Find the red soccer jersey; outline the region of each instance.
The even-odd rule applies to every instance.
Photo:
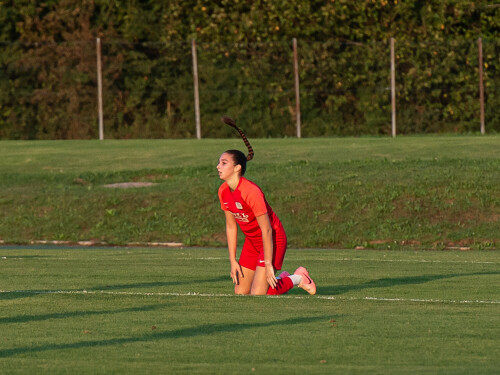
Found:
[[[282,226],[280,221],[268,203],[262,191],[259,186],[243,177],[241,177],[238,185],[235,191],[231,191],[226,181],[220,187],[218,193],[222,210],[231,212],[239,225],[242,231],[249,239],[256,238],[262,239],[262,233],[258,224],[256,217],[267,213],[269,217],[273,230],[280,230]]]

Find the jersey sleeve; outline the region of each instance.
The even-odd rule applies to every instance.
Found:
[[[255,185],[249,185],[247,190],[245,188],[245,195],[244,200],[249,206],[256,217],[268,213],[267,206],[264,195],[260,188]]]

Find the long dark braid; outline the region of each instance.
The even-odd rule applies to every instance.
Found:
[[[236,126],[236,122],[232,119],[230,117],[224,116],[223,116],[221,120],[226,124],[236,129],[240,135],[244,142],[248,150],[247,160],[249,161],[253,159],[254,155],[254,153],[253,149],[248,140],[246,136],[240,128]]]

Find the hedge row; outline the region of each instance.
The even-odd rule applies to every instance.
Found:
[[[292,39],[298,39],[302,136],[389,134],[391,121],[389,39],[396,38],[397,123],[399,133],[470,132],[479,130],[479,83],[478,38],[482,38],[487,132],[500,131],[500,121],[494,110],[500,103],[499,87],[500,75],[500,6],[464,1],[333,0],[327,1],[193,1],[179,0],[159,1],[49,0],[39,4],[28,1],[7,1],[0,3],[0,130],[1,139],[84,139],[98,137],[96,38],[102,39],[102,52],[105,138],[177,138],[194,136],[193,71],[191,41],[196,40],[199,72],[202,137],[226,137],[231,131],[220,126],[221,114],[236,116],[251,137],[293,136],[295,132],[295,102]]]

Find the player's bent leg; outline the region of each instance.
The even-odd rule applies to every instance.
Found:
[[[265,267],[257,267],[252,285],[250,294],[255,295],[279,295],[287,293],[294,286],[292,280],[287,276],[285,276],[290,274],[283,272],[278,279],[277,285],[274,289],[270,287],[267,281],[265,274]]]
[[[265,267],[257,267],[255,271],[255,273],[251,287],[251,289],[250,294],[255,295],[266,295],[269,287],[269,285],[266,278],[266,274]]]
[[[267,295],[279,295],[287,293],[288,291],[294,287],[294,286],[293,282],[289,276],[280,277],[282,276],[280,276],[277,283],[275,288],[274,289],[269,286],[267,293]]]
[[[250,294],[253,282],[255,275],[255,271],[248,268],[242,266],[241,268],[243,275],[241,275],[238,280],[240,284],[235,284],[235,294],[241,295]]]

